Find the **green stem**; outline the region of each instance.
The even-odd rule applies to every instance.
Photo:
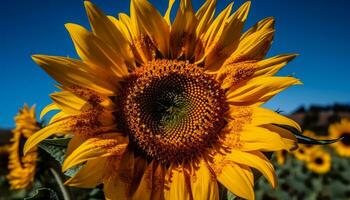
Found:
[[[66,200],[71,200],[70,193],[67,187],[63,184],[62,177],[59,173],[58,171],[53,168],[48,169],[50,170],[50,171],[53,175],[60,189],[63,196],[63,199]]]

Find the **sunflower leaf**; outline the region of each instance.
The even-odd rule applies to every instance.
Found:
[[[69,142],[72,139],[70,138],[57,138],[53,139],[46,139],[40,142],[42,143],[39,144],[44,144],[56,146],[61,147],[65,147],[65,148],[67,147]]]
[[[62,165],[65,157],[66,152],[66,148],[70,138],[61,138],[57,139],[47,139],[42,141],[39,145],[39,147],[45,151],[52,157]]]
[[[58,195],[57,196],[56,192],[49,188],[41,188],[37,189],[34,195],[30,197],[24,198],[24,200],[38,200],[42,199],[53,200],[59,200]]]
[[[298,141],[299,144],[306,144],[321,145],[325,145],[337,142],[343,139],[342,137],[338,138],[339,139],[327,140],[319,140],[308,137],[304,135],[294,128],[290,126],[284,125],[280,125],[274,124],[277,126],[285,129],[292,132],[296,137]]]
[[[40,142],[39,147],[45,151],[61,165],[63,164],[65,158],[66,152],[67,147],[69,142],[71,138],[59,138],[55,139],[47,139]],[[82,166],[79,165],[66,171],[64,174],[65,175],[69,177],[71,177],[76,174],[76,173]]]

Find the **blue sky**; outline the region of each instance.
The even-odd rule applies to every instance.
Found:
[[[280,109],[288,113],[300,105],[340,103],[350,103],[350,91],[349,84],[350,68],[349,64],[350,42],[350,13],[348,9],[350,5],[350,1],[344,0],[333,1],[329,0],[285,0],[281,1],[273,0],[253,0],[246,28],[263,18],[271,16],[276,17],[276,35],[269,56],[276,55],[280,53],[300,53],[298,57],[279,73],[283,75],[292,75],[301,79],[305,85],[295,86],[278,95],[265,106],[275,109]],[[70,39],[64,27],[65,23],[71,22],[81,24],[88,27],[88,21],[84,10],[83,1],[79,0],[28,0],[24,1],[2,0],[0,7],[0,75],[1,90],[0,107],[0,127],[5,128],[13,127],[13,117],[26,101],[29,105],[36,104],[39,111],[50,102],[48,94],[57,90],[54,86],[55,82],[31,60],[30,55],[35,54],[44,54],[77,57]],[[110,15],[115,15],[120,12],[129,12],[129,0],[94,0],[93,2]],[[167,5],[166,0],[150,0],[164,13]],[[222,9],[231,1],[225,0],[218,0],[218,10]],[[203,1],[196,0],[193,7],[198,8]],[[236,0],[235,8],[242,4],[244,0]]]

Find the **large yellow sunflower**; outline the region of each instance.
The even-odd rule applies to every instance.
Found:
[[[330,170],[331,166],[331,157],[329,153],[325,151],[320,148],[317,149],[310,154],[309,153],[309,158],[307,161],[306,165],[308,169],[316,173],[321,174],[327,173]]]
[[[146,0],[131,0],[130,15],[118,14],[118,19],[104,14],[90,2],[84,2],[92,31],[75,24],[65,24],[81,60],[54,56],[34,55],[32,59],[61,84],[62,91],[51,94],[53,102],[42,111],[42,116],[52,110],[59,110],[47,127],[34,134],[25,144],[25,152],[29,151],[42,140],[56,133],[74,134],[67,149],[67,156],[63,165],[63,171],[80,164],[84,165],[79,172],[65,183],[73,186],[90,188],[103,183],[105,198],[111,199],[219,199],[218,182],[237,195],[247,199],[254,199],[252,167],[259,170],[275,188],[276,180],[273,166],[262,152],[297,149],[296,139],[293,134],[278,125],[287,125],[301,131],[297,123],[275,112],[260,106],[278,93],[292,85],[301,83],[293,77],[274,77],[276,73],[297,55],[293,54],[280,55],[264,59],[274,36],[274,18],[265,18],[242,35],[243,25],[247,17],[251,2],[246,2],[235,12],[231,14],[233,3],[229,4],[218,16],[214,17],[216,0],[206,1],[195,13],[189,0],[182,0],[174,20],[169,19],[174,0],[169,0],[169,6],[164,16]]]
[[[22,155],[23,142],[41,128],[36,120],[35,113],[35,106],[29,108],[26,104],[22,110],[21,108],[15,118],[16,128],[12,131],[13,135],[11,140],[12,144],[9,150],[10,154],[8,168],[10,172],[7,176],[12,189],[21,189],[30,186],[33,181],[35,173],[37,158],[37,147],[33,146],[30,151],[27,152],[26,155]]]
[[[340,156],[349,157],[350,157],[350,120],[343,118],[339,123],[335,123],[329,126],[329,137],[332,138],[338,138],[342,137],[343,139],[336,143],[332,144],[332,146]]]

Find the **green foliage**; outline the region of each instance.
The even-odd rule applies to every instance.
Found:
[[[305,165],[305,162],[298,160],[291,155],[287,157],[285,164],[281,165],[277,164],[273,158],[276,167],[275,167],[278,178],[278,185],[276,189],[272,189],[268,182],[264,179],[260,179],[257,183],[255,190],[257,199],[304,199],[308,200],[325,199],[346,199],[350,193],[350,173],[346,170],[350,168],[350,159],[346,158],[340,157],[327,147],[323,147],[331,153],[332,161],[332,166],[330,171],[325,174],[317,174],[307,169]]]
[[[26,200],[45,200],[43,199],[48,200],[59,200],[58,195],[57,196],[56,192],[49,188],[41,188],[37,189],[34,195],[30,197],[24,198]]]

